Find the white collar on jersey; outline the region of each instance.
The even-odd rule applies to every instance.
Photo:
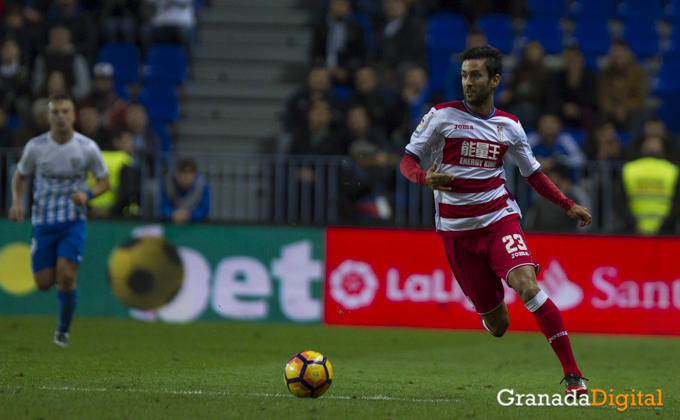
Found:
[[[496,112],[496,108],[494,107],[491,113],[486,116],[483,116],[476,113],[469,108],[465,100],[462,101],[462,102],[467,112],[476,117],[484,120],[488,120],[494,116]]]

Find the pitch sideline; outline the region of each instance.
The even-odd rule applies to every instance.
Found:
[[[154,393],[176,395],[207,395],[236,396],[243,397],[247,396],[256,397],[276,397],[291,398],[294,396],[281,393],[237,393],[199,390],[193,391],[161,390],[148,390],[129,388],[113,388],[115,389],[104,388],[57,387],[41,386],[34,387],[25,386],[0,386],[0,389],[15,389],[19,390],[26,389],[53,391],[95,392],[119,392],[142,393]],[[325,395],[323,399],[332,399],[349,400],[353,399],[364,400],[372,400],[395,401],[426,403],[459,403],[463,401],[456,399],[418,399],[391,397],[382,395],[372,396],[361,396],[353,397],[347,396]]]

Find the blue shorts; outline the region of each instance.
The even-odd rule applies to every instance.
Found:
[[[37,225],[33,226],[31,250],[31,255],[32,269],[34,273],[55,266],[57,257],[62,257],[74,262],[80,264],[85,243],[86,235],[86,223],[83,219],[69,222],[51,224]]]

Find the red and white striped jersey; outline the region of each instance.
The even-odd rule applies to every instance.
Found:
[[[521,212],[514,199],[505,187],[505,176],[502,157],[507,153],[518,166],[521,174],[526,177],[540,170],[540,165],[533,155],[525,133],[518,119],[510,114],[495,109],[489,116],[480,116],[471,111],[463,100],[436,105],[426,114],[413,134],[406,148],[407,153],[420,160],[430,150],[432,161],[438,163],[437,172],[449,174],[455,178],[449,186],[451,191],[434,191],[436,213],[435,220],[438,233],[444,236],[462,236],[480,233],[506,217],[521,218]]]

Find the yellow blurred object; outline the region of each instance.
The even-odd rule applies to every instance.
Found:
[[[31,253],[29,244],[21,242],[15,242],[6,245],[0,249],[0,287],[10,294],[19,296],[29,294],[36,290],[31,269]]]

